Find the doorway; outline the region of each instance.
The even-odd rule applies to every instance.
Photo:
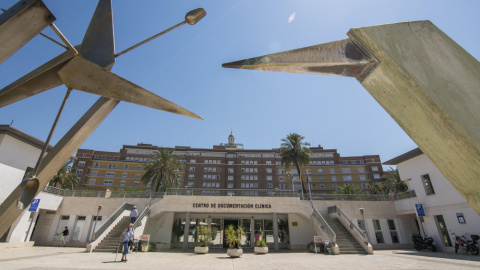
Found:
[[[437,225],[437,229],[439,230],[440,237],[443,241],[443,245],[447,247],[451,247],[452,245],[448,232],[448,230],[446,224],[442,215],[435,215],[434,217],[436,221]]]

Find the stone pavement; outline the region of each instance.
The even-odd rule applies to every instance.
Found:
[[[241,258],[231,259],[226,254],[226,250],[217,250],[204,255],[198,255],[191,252],[186,253],[178,251],[139,253],[128,254],[128,263],[119,262],[122,254],[117,254],[116,261],[114,253],[86,253],[84,248],[38,247],[30,247],[26,248],[12,248],[0,249],[0,269],[4,270],[11,269],[147,269],[171,269],[175,270],[188,269],[216,269],[220,270],[229,269],[283,269],[287,270],[306,269],[383,269],[447,269],[451,270],[466,269],[480,269],[480,256],[424,252],[419,252],[411,250],[397,250],[375,251],[375,255],[329,255],[301,252],[282,251],[261,255],[246,252]]]

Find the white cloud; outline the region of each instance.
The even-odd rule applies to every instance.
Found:
[[[296,13],[294,11],[289,17],[287,21],[289,23],[291,23],[295,18]]]

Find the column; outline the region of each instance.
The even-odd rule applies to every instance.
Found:
[[[277,251],[279,250],[278,235],[278,223],[277,214],[275,213],[273,213],[273,226],[274,244],[274,250]]]
[[[255,247],[256,243],[255,242],[255,232],[254,227],[255,229],[254,224],[254,218],[252,215],[250,225],[250,232],[251,230],[250,237],[251,247]]]
[[[188,238],[189,234],[190,220],[190,214],[188,211],[186,214],[185,221],[184,232],[183,249],[185,252],[188,248]]]

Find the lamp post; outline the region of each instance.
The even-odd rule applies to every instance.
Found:
[[[91,240],[94,241],[95,239],[95,230],[98,219],[99,214],[103,206],[104,205],[99,205],[97,211],[96,220],[95,218],[94,228],[93,228]]]
[[[309,181],[309,170],[306,171],[307,175],[307,184],[309,189],[309,193],[310,199],[311,201],[312,199],[311,189]]]
[[[368,243],[369,241],[368,231],[366,222],[364,218],[364,208],[359,208],[359,210],[362,216],[363,223],[364,223],[367,240],[366,242]]]

